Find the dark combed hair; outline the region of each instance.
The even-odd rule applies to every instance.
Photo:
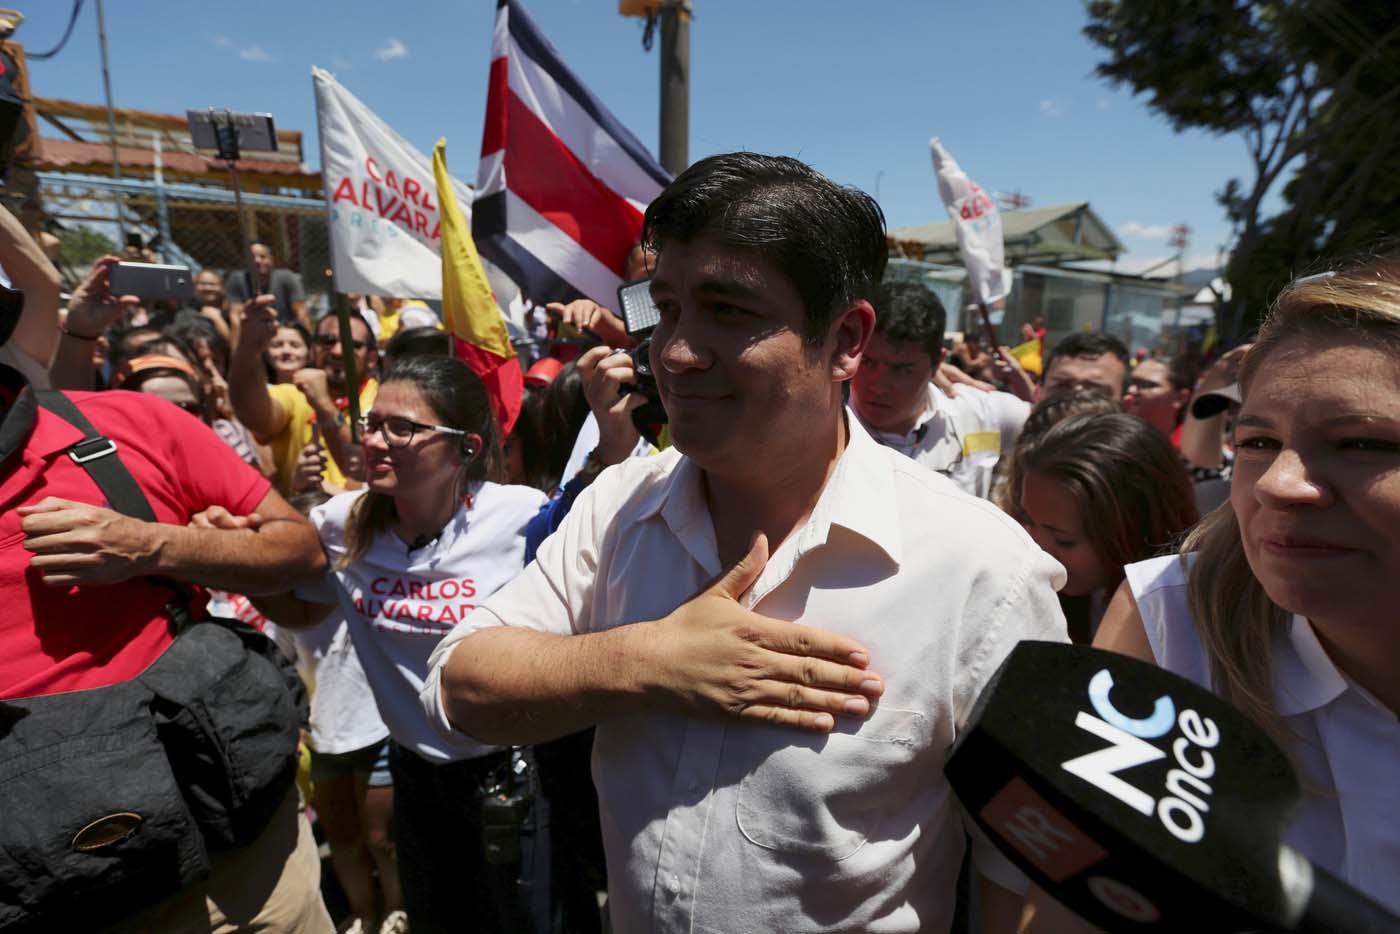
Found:
[[[878,289],[874,305],[876,313],[875,332],[893,344],[916,343],[926,352],[935,365],[941,360],[947,315],[944,306],[936,294],[920,285],[909,282],[883,282]]]
[[[726,247],[753,252],[775,266],[790,281],[802,297],[806,313],[806,339],[820,342],[837,310],[858,299],[871,300],[882,277],[888,256],[883,213],[874,200],[857,188],[840,186],[795,158],[734,151],[700,160],[681,173],[648,207],[643,221],[642,244],[661,255],[667,242],[688,243],[702,237],[713,237]]]
[[[1093,332],[1073,332],[1056,343],[1044,365],[1043,372],[1048,374],[1054,361],[1060,357],[1096,357],[1109,354],[1117,358],[1127,367],[1130,359],[1130,351],[1122,340],[1111,334],[1097,331]]]
[[[1123,566],[1172,550],[1178,541],[1198,520],[1192,484],[1183,464],[1167,438],[1146,422],[1130,414],[1074,414],[1017,446],[1007,491],[1013,516],[1020,514],[1021,480],[1030,472],[1057,480],[1067,488],[1080,513],[1085,534],[1100,560],[1117,573],[1111,588],[1121,582]]]
[[[446,332],[430,326],[399,329],[388,341],[384,350],[384,356],[386,368],[395,362],[415,355],[431,355],[452,356],[452,336]]]
[[[464,466],[456,495],[461,495],[473,483],[484,481],[505,482],[505,472],[500,433],[487,391],[477,374],[465,363],[452,357],[433,355],[417,355],[397,360],[382,379],[383,386],[397,381],[411,383],[422,396],[440,425],[479,435],[482,440],[481,449]],[[391,496],[370,490],[357,500],[352,508],[346,531],[346,551],[342,567],[360,559],[374,538],[388,527],[393,515],[393,500]]]

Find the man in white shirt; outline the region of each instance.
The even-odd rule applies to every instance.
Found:
[[[887,257],[882,216],[868,195],[836,185],[794,159],[737,153],[703,159],[678,177],[647,209],[643,238],[660,249],[651,291],[661,312],[650,355],[675,447],[652,458],[631,458],[597,478],[529,567],[450,634],[436,651],[421,699],[440,727],[491,742],[534,742],[598,724],[593,757],[609,874],[611,923],[617,932],[947,931],[966,832],[942,769],[947,750],[988,677],[1020,638],[1066,639],[1055,591],[1064,571],[1003,514],[871,439],[842,405],[842,384],[854,376],[875,325],[871,299]],[[1025,880],[974,833],[985,931],[1014,931]]]
[[[944,355],[943,342],[946,313],[937,295],[913,282],[883,283],[877,293],[875,330],[851,386],[851,404],[862,424],[877,442],[895,449],[923,465],[952,479],[965,492],[984,499],[990,496],[994,472],[1001,455],[1010,453],[1030,411],[1031,404],[1005,392],[985,392],[963,387],[951,398],[930,382]]]

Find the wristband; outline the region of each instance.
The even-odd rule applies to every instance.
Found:
[[[66,324],[59,329],[63,335],[82,341],[91,342],[97,341],[101,334],[89,336],[77,333],[69,330]]]

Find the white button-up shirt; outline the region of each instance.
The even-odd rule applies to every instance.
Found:
[[[1287,749],[1297,764],[1305,791],[1304,803],[1284,840],[1306,857],[1400,913],[1400,718],[1335,667],[1306,618],[1295,615],[1289,627],[1275,637],[1272,658],[1275,708],[1296,740]],[[1168,556],[1128,566],[1126,572],[1157,664],[1212,689],[1211,665],[1190,614],[1186,577],[1180,558]],[[1394,609],[1379,608],[1381,615]]]
[[[1031,408],[1030,404],[1006,392],[985,392],[962,386],[951,399],[931,383],[927,391],[926,407],[908,433],[880,432],[869,425],[864,425],[875,440],[948,477],[967,493],[985,499],[990,497],[996,467],[1001,457],[1012,452]]]
[[[642,709],[598,724],[593,759],[608,864],[611,921],[618,932],[659,932],[944,931],[949,925],[966,829],[942,770],[947,751],[983,685],[1019,639],[1065,640],[1065,625],[1056,596],[1064,571],[1007,516],[901,455],[879,446],[848,416],[851,439],[807,522],[779,545],[743,603],[763,615],[810,624],[861,640],[887,687],[870,717],[840,717],[828,736],[722,716],[702,719],[663,709]],[[435,655],[422,700],[442,729],[449,730],[438,689],[441,669],[453,647],[474,630],[505,623],[557,634],[585,633],[663,617],[708,585],[722,570],[698,467],[673,449],[655,457],[632,459],[601,474],[527,569],[448,636]],[[974,858],[981,873],[1015,891],[1025,887],[1021,875],[974,833]]]

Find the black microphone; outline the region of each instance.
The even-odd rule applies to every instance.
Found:
[[[1086,920],[1109,931],[1238,932],[1264,929],[1334,934],[1400,932],[1400,918],[1281,843],[1303,795],[1287,756],[1262,729],[1222,698],[1181,677],[1127,656],[1061,643],[1023,642],[1009,655],[978,700],[947,761],[945,772],[962,804],[996,846],[1046,892]]]

